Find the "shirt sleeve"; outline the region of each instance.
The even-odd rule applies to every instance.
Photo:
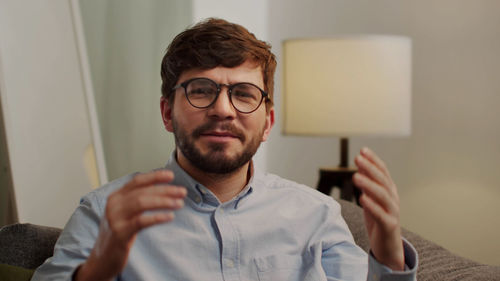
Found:
[[[365,280],[368,272],[368,257],[365,251],[355,244],[354,238],[341,214],[340,205],[332,199],[328,205],[328,212],[323,221],[324,223],[319,226],[315,234],[314,240],[319,242],[322,248],[321,262],[325,275],[327,281],[340,280]]]
[[[75,270],[81,264],[88,258],[98,235],[100,219],[102,215],[102,209],[99,205],[96,194],[91,192],[86,197],[82,198],[78,207],[72,215],[61,234],[55,245],[53,256],[45,261],[35,272],[31,280],[34,281],[70,281]]]
[[[388,267],[381,264],[371,255],[367,255],[366,252],[356,245],[347,225],[341,216],[340,211],[340,207],[335,203],[333,203],[329,213],[325,224],[321,225],[317,231],[318,239],[322,240],[322,265],[327,280],[357,280],[380,281],[415,281],[418,264],[418,258],[417,251],[407,240],[403,238],[403,244],[405,260],[405,271],[393,271]]]
[[[416,281],[416,275],[418,264],[418,255],[416,250],[407,240],[403,238],[403,242],[405,261],[405,271],[394,271],[387,267],[381,264],[370,254],[368,263],[369,265],[367,280],[370,281]]]

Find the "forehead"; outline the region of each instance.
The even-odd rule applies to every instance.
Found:
[[[263,88],[263,79],[262,70],[260,66],[250,61],[247,61],[242,64],[238,66],[230,68],[221,66],[209,69],[191,69],[183,72],[179,77],[177,84],[193,78],[208,78],[218,83],[231,84],[239,82],[249,82]]]

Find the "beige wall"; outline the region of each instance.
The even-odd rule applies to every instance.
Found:
[[[470,1],[466,0],[376,1],[367,0],[347,1],[282,1],[270,1],[269,36],[279,59],[281,51],[281,40],[292,37],[323,36],[357,33],[398,34],[413,38],[413,60],[412,137],[404,139],[385,139],[353,138],[351,144],[351,159],[358,149],[364,145],[372,147],[385,159],[400,190],[402,210],[402,225],[446,247],[454,252],[481,262],[500,265],[500,244],[497,240],[500,235],[500,224],[497,217],[500,213],[500,118],[498,112],[500,105],[500,34],[499,1],[487,0]],[[273,172],[315,187],[318,177],[318,167],[338,165],[338,138],[283,137],[280,133],[280,70],[278,70],[276,90],[277,98],[278,120],[268,147],[268,166]]]
[[[85,152],[93,145],[91,131],[77,43],[74,30],[70,1],[66,0],[50,1],[26,1],[0,0],[0,85],[1,103],[10,163],[10,167],[20,222],[25,222],[62,227],[78,204],[80,197],[91,190],[91,181],[85,169]]]
[[[191,23],[191,1],[179,1],[151,0],[145,1],[123,0],[117,1],[79,0],[88,52],[99,122],[102,138],[108,176],[111,180],[129,173],[140,171],[145,172],[164,165],[174,148],[174,137],[164,129],[162,124],[159,103],[161,94],[160,63],[167,46],[175,34],[182,30]]]

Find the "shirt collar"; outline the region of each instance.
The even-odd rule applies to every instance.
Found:
[[[187,189],[187,196],[193,203],[199,207],[207,206],[216,207],[220,205],[230,205],[236,210],[240,204],[241,206],[241,201],[253,192],[256,173],[253,165],[253,161],[250,162],[250,170],[251,176],[247,184],[240,193],[231,200],[222,204],[220,202],[214,194],[206,187],[194,179],[177,163],[176,156],[176,151],[174,150],[169,159],[165,167],[167,169],[171,170],[174,174],[174,179],[171,184],[183,186]]]

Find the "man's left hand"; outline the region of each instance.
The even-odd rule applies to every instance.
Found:
[[[355,159],[355,163],[358,168],[358,172],[353,177],[354,184],[363,191],[360,197],[360,204],[363,206],[366,226],[370,241],[371,250],[376,260],[380,263],[394,270],[400,271],[404,271],[404,252],[401,234],[399,214],[399,197],[397,192],[397,188],[393,181],[385,164],[374,152],[367,148],[363,148],[360,153]]]

